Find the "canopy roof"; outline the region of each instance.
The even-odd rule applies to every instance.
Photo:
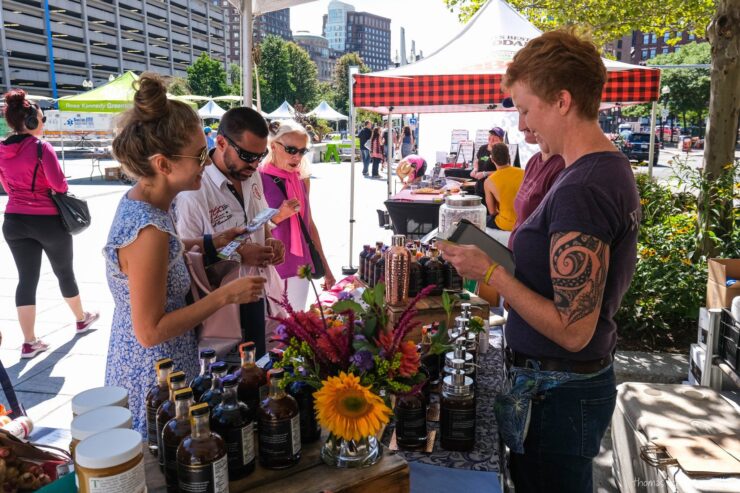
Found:
[[[314,116],[320,119],[331,121],[348,120],[348,117],[340,113],[332,108],[326,101],[322,101],[317,107],[307,114],[307,116]]]
[[[219,119],[227,112],[212,100],[209,100],[203,107],[198,110],[198,114],[202,119],[210,118]]]
[[[353,95],[354,106],[388,114],[391,107],[393,113],[410,113],[491,111],[506,97],[501,88],[501,79],[514,55],[530,40],[542,34],[539,30],[503,0],[489,0],[454,38],[433,54],[415,63],[388,70],[354,76]],[[602,95],[602,102],[638,103],[657,100],[659,96],[660,70],[603,59],[608,72],[608,80]]]
[[[134,103],[134,90],[133,83],[140,78],[134,72],[126,72],[126,73],[108,83],[85,92],[71,96],[66,96],[59,99],[59,111],[75,111],[91,113],[119,113],[132,107]]]
[[[285,100],[278,108],[271,113],[265,115],[265,118],[270,119],[291,119],[295,117],[296,112],[294,108]]]

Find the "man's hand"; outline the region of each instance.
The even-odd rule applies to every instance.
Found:
[[[300,211],[300,201],[296,198],[292,198],[294,199],[284,200],[279,208],[279,212],[275,216],[273,219],[273,223],[277,224],[289,218]]]
[[[237,236],[246,232],[246,229],[242,226],[240,227],[236,227],[225,230],[217,234],[212,234],[212,240],[215,248],[218,250],[224,247],[228,244]]]
[[[271,247],[273,251],[273,256],[270,262],[271,265],[278,265],[284,262],[285,254],[285,245],[279,240],[275,238],[268,238],[265,242],[265,247]]]
[[[255,243],[244,243],[237,251],[240,255],[242,259],[242,263],[250,266],[265,267],[270,264],[274,254],[272,246],[265,246]]]

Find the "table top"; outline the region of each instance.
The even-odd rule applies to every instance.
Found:
[[[445,193],[441,192],[437,194],[415,194],[408,188],[400,191],[390,197],[387,201],[406,202],[411,202],[440,204],[443,202]]]

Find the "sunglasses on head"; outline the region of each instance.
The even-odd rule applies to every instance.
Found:
[[[261,153],[254,153],[243,149],[238,145],[229,137],[223,132],[219,133],[222,135],[227,142],[236,152],[239,158],[246,163],[250,164],[261,161],[268,153],[267,149]]]
[[[175,154],[171,157],[189,158],[198,160],[199,167],[203,168],[209,160],[209,155],[208,148],[204,147],[201,151],[198,156],[186,155],[179,155]]]
[[[304,147],[305,148],[299,148],[292,146],[288,146],[280,142],[276,141],[276,143],[280,145],[284,148],[285,152],[289,154],[290,155],[294,155],[299,154],[302,156],[309,152],[309,149]]]

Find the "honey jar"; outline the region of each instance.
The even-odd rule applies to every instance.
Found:
[[[76,417],[94,409],[106,406],[111,406],[128,407],[128,391],[121,387],[109,386],[90,389],[77,394],[71,401],[73,417]]]
[[[113,429],[94,434],[84,439],[75,447],[75,466],[76,482],[79,493],[145,493],[147,489],[146,484],[142,437],[138,432],[128,429]]]
[[[75,448],[79,442],[97,433],[113,429],[130,429],[132,424],[132,414],[128,409],[116,406],[105,406],[88,412],[73,419],[71,426],[71,432],[72,438],[69,448],[70,454],[74,457]]]

